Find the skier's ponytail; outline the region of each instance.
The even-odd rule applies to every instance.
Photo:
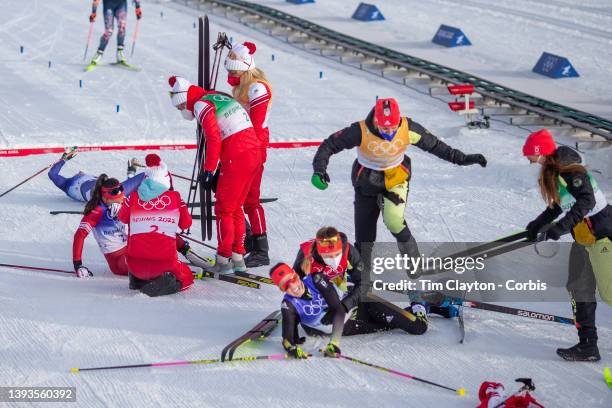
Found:
[[[574,173],[572,172],[586,173],[586,169],[582,164],[574,163],[563,165],[560,162],[557,153],[550,155],[544,156],[544,162],[542,166],[538,182],[539,182],[542,197],[548,206],[552,208],[554,204],[560,205],[560,199],[558,186],[560,173]]]

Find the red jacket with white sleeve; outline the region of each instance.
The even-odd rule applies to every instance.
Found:
[[[265,81],[259,81],[259,80],[250,84],[248,91],[248,112],[255,131],[258,138],[264,147],[267,148],[269,144],[269,131],[267,123],[268,115],[271,105],[272,95],[270,87]]]

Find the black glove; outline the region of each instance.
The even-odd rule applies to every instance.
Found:
[[[74,261],[73,262],[74,270],[77,271],[82,265],[82,261],[80,260],[76,260]]]
[[[466,155],[464,161],[463,160],[463,165],[467,165],[478,164],[482,167],[486,167],[487,165],[487,161],[484,155],[480,154],[468,154],[470,155]]]
[[[214,180],[214,173],[210,171],[204,171],[201,175],[201,182],[204,189],[208,191],[212,191]]]
[[[564,234],[564,232],[562,228],[559,224],[552,224],[552,226],[545,231],[547,232],[544,232],[546,240],[550,239],[556,241]]]
[[[213,177],[212,184],[212,191],[216,193],[219,178],[220,174],[220,169],[221,171],[220,165],[215,172]]]
[[[527,237],[528,241],[533,242],[535,242],[537,238],[539,232],[547,223],[539,219],[537,219],[541,217],[539,217],[527,224],[526,228],[527,232]]]

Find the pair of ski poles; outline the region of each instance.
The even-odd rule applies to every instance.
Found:
[[[106,366],[86,368],[71,368],[71,373],[77,373],[87,371],[94,371],[120,369],[154,367],[164,367],[193,365],[240,362],[262,360],[285,360],[290,359],[288,355],[283,354],[281,355],[268,355],[244,357],[238,357],[231,360],[223,361],[220,359],[194,360],[188,361],[162,362],[112,366]],[[404,378],[416,381],[447,390],[452,391],[458,395],[465,396],[465,389],[461,388],[457,389],[444,385],[417,377],[409,374],[360,360],[356,358],[347,356],[340,354],[336,354],[336,358],[347,360],[355,363],[377,369],[384,372]]]
[[[90,24],[87,36],[86,45],[83,58],[83,61],[86,61],[89,46],[91,42],[92,35],[95,22],[90,22]],[[131,52],[130,56],[133,56],[137,39],[138,39],[140,27],[140,19],[137,19],[132,40],[132,45]]]

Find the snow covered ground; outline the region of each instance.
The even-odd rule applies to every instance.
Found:
[[[612,3],[606,0],[571,1],[567,0],[498,0],[494,2],[483,0],[433,0],[429,1],[409,0],[380,0],[368,2],[378,6],[386,20],[368,23],[358,22],[350,18],[361,0],[319,1],[313,4],[295,5],[282,0],[261,0],[260,3],[312,21],[335,30],[418,57],[464,71],[515,89],[607,118],[612,120],[612,85],[609,80],[612,70]],[[567,57],[580,74],[579,78],[555,80],[533,73],[532,69],[543,51]],[[450,49],[431,43],[440,23],[461,28],[473,45]]]
[[[141,369],[71,374],[69,368],[152,362],[216,358],[224,346],[278,306],[281,296],[275,288],[245,289],[217,281],[198,282],[189,292],[155,300],[128,290],[126,281],[109,273],[92,237],[86,242],[84,261],[96,275],[93,280],[78,280],[68,275],[0,268],[0,386],[77,386],[77,406],[347,406],[475,407],[477,388],[483,380],[501,381],[512,387],[514,377],[534,377],[538,399],[547,407],[609,407],[612,399],[602,380],[602,369],[612,363],[612,310],[602,303],[597,313],[603,362],[595,364],[573,364],[558,360],[553,349],[576,343],[575,330],[571,327],[466,309],[467,343],[457,344],[457,322],[432,317],[429,332],[420,338],[396,332],[342,339],[342,349],[346,354],[441,383],[467,388],[466,398],[344,361],[332,361],[317,357],[307,361],[269,361],[175,368]],[[87,74],[83,73],[82,53],[87,29],[88,2],[72,0],[3,2],[0,18],[0,148],[76,145],[159,143],[194,143],[193,124],[182,120],[167,98],[167,76],[175,73],[196,80],[196,38],[193,24],[201,12],[173,3],[143,3],[142,28],[133,62],[143,68],[138,74],[104,65]],[[275,88],[270,124],[273,140],[319,140],[367,113],[378,96],[396,96],[404,113],[414,118],[456,148],[485,154],[490,161],[487,169],[453,166],[415,149],[411,153],[414,172],[406,217],[418,241],[486,241],[520,229],[543,208],[536,187],[536,167],[527,165],[520,151],[526,132],[497,123],[490,130],[466,131],[462,120],[435,100],[363,73],[299,51],[281,42],[214,16],[211,31],[223,30],[236,39],[250,39],[257,43],[257,63],[266,70]],[[299,243],[311,237],[320,225],[337,225],[353,238],[352,189],[348,173],[356,152],[345,152],[332,159],[329,172],[333,183],[324,193],[309,185],[314,149],[270,150],[262,196],[280,199],[266,206],[273,261],[292,261]],[[80,219],[74,215],[49,216],[50,209],[81,209],[42,175],[0,199],[0,262],[70,269],[72,237]],[[106,173],[123,178],[126,160],[143,152],[83,152],[66,165],[64,172]],[[58,158],[54,154],[0,159],[0,188],[1,192]],[[612,200],[611,151],[586,152],[604,191]],[[172,171],[190,175],[194,151],[160,153]],[[240,355],[278,354],[282,351],[278,329],[263,344],[238,350]],[[569,316],[569,305],[532,303],[520,306]],[[115,46],[113,36],[103,62],[113,61]],[[89,56],[96,47],[102,24],[98,20]],[[310,339],[305,348],[316,354],[320,340]],[[379,240],[393,239],[380,222]],[[131,8],[127,43],[131,43],[134,21]],[[548,27],[539,27],[537,35],[546,36]],[[220,89],[228,90],[221,74]],[[338,10],[344,2],[331,3]],[[265,275],[265,267],[253,271]]]

